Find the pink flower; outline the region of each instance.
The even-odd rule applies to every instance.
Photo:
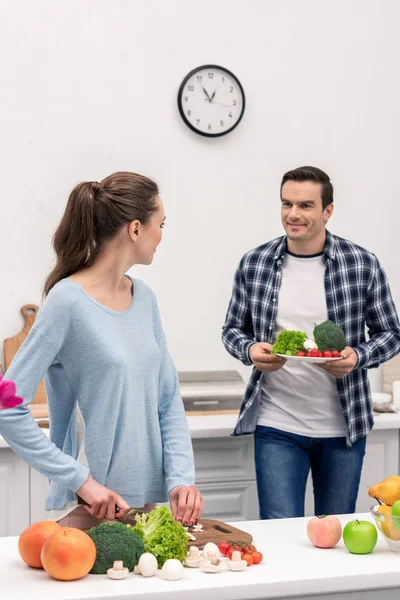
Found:
[[[12,408],[19,405],[23,403],[23,399],[17,396],[16,395],[16,386],[14,382],[6,380],[0,374],[0,410]]]

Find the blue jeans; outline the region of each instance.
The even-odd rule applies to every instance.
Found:
[[[260,515],[261,519],[304,517],[304,502],[307,478],[311,468],[314,492],[315,515],[354,513],[365,452],[366,436],[353,444],[351,448],[346,447],[346,438],[313,438],[290,433],[269,427],[257,426],[254,436],[255,444],[255,459]]]

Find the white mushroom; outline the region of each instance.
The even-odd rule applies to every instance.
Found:
[[[224,568],[224,563],[218,559],[217,559],[215,563],[211,562],[211,560],[207,559],[205,559],[202,564],[202,570],[206,573],[216,573],[220,572],[225,569]]]
[[[202,558],[201,554],[199,550],[196,546],[192,546],[189,548],[189,552],[184,562],[185,566],[192,568],[196,568],[199,567],[202,562]]]
[[[164,564],[161,571],[164,579],[169,580],[177,580],[183,577],[184,568],[181,562],[177,559],[168,559]]]
[[[315,341],[310,339],[306,339],[303,344],[304,349],[307,350],[318,349],[318,347]]]
[[[135,573],[143,575],[145,577],[149,577],[154,576],[157,571],[158,567],[157,559],[153,554],[146,552],[141,555],[139,559],[138,565],[136,565],[134,569]]]
[[[203,549],[203,553],[205,556],[209,554],[210,552],[219,555],[219,551],[218,547],[215,543],[209,542],[207,543],[206,543]]]
[[[116,580],[120,580],[126,578],[129,572],[128,568],[124,567],[123,566],[123,561],[114,561],[113,566],[114,567],[107,569],[107,574],[110,579]]]
[[[232,559],[228,561],[227,560],[228,568],[232,571],[240,571],[244,570],[247,566],[247,562],[246,561],[241,559],[242,554],[238,551],[234,551],[232,554]]]

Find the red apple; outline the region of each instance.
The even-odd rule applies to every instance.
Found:
[[[328,516],[322,515],[310,519],[307,524],[307,534],[309,539],[316,547],[323,548],[332,548],[341,540],[342,528],[340,521],[336,516]]]

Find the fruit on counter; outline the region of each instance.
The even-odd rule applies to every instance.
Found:
[[[61,529],[60,525],[54,521],[41,521],[33,524],[26,528],[19,537],[18,546],[19,553],[23,561],[31,567],[39,568],[43,568],[41,557],[41,551],[44,544],[51,535],[56,531]]]
[[[42,547],[41,556],[43,567],[48,574],[55,579],[59,580],[68,581],[79,579],[88,574],[94,565],[96,558],[96,547],[92,540],[84,531],[70,527],[61,527],[50,536]]]
[[[123,565],[123,561],[114,561],[113,566],[113,567],[107,570],[107,574],[110,579],[117,580],[125,579],[129,573],[129,570],[125,567]]]
[[[218,547],[219,547],[221,554],[226,555],[228,560],[232,560],[233,556],[235,552],[240,552],[242,559],[247,561],[248,566],[258,564],[262,562],[263,556],[260,552],[257,551],[256,547],[252,544],[245,542],[237,541],[239,542],[221,542]],[[227,550],[227,545],[229,547]]]
[[[400,476],[390,476],[379,483],[368,488],[368,495],[373,498],[385,504],[392,506],[396,500],[400,500]]]
[[[400,541],[400,531],[395,527],[394,523],[395,520],[392,519],[392,507],[388,505],[383,504],[379,505],[377,513],[384,515],[384,519],[379,521],[379,525],[383,533],[390,539],[396,541]]]
[[[137,574],[143,575],[145,577],[150,577],[154,576],[158,569],[158,565],[156,557],[152,553],[145,552],[140,556],[138,564],[135,566],[134,571]]]
[[[392,516],[396,517],[400,517],[400,500],[396,500],[393,504],[391,508],[391,512]],[[394,528],[400,531],[400,519],[395,518],[393,521]]]
[[[220,553],[225,556],[226,556],[231,547],[231,545],[229,542],[225,541],[218,543],[218,548]]]
[[[333,351],[335,350],[339,352],[343,350],[346,345],[346,341],[343,329],[334,323],[333,321],[328,320],[314,327],[313,336],[319,350],[323,352],[327,350]]]
[[[177,559],[182,562],[186,557],[187,549],[188,537],[184,528],[181,524],[175,521],[170,510],[165,506],[157,506],[157,508],[150,512],[136,515],[136,525],[131,529],[140,536],[144,543],[144,547],[145,551],[154,554],[157,559],[159,568],[161,568],[168,559]]]
[[[253,565],[254,565],[258,564],[262,562],[263,557],[262,553],[258,552],[259,551],[255,551],[253,552],[252,553],[253,561]]]
[[[96,559],[90,570],[91,574],[106,574],[108,569],[112,568],[115,560],[122,560],[125,566],[129,571],[133,571],[138,562],[140,557],[144,552],[144,545],[142,540],[138,534],[130,527],[120,522],[105,522],[93,527],[86,532],[94,543],[97,552]]]
[[[273,354],[296,355],[296,352],[304,350],[304,343],[307,338],[306,333],[300,331],[290,330],[282,330],[278,335],[275,343],[272,348],[271,353]]]
[[[164,579],[172,581],[181,579],[183,576],[184,568],[180,560],[174,559],[169,559],[164,562],[161,573]]]
[[[242,560],[246,561],[247,565],[249,566],[253,565],[253,554],[251,553],[244,553],[240,556],[242,556]],[[235,553],[232,553],[232,560],[233,558],[233,554]]]
[[[348,522],[344,528],[343,533],[343,540],[346,547],[352,554],[367,554],[373,551],[377,542],[377,531],[375,525],[369,521],[357,520]]]
[[[341,538],[342,532],[342,527],[340,521],[336,516],[332,515],[328,516],[322,515],[321,516],[317,516],[310,519],[307,524],[307,534],[309,539],[316,547],[325,549],[334,547],[338,543]]]

